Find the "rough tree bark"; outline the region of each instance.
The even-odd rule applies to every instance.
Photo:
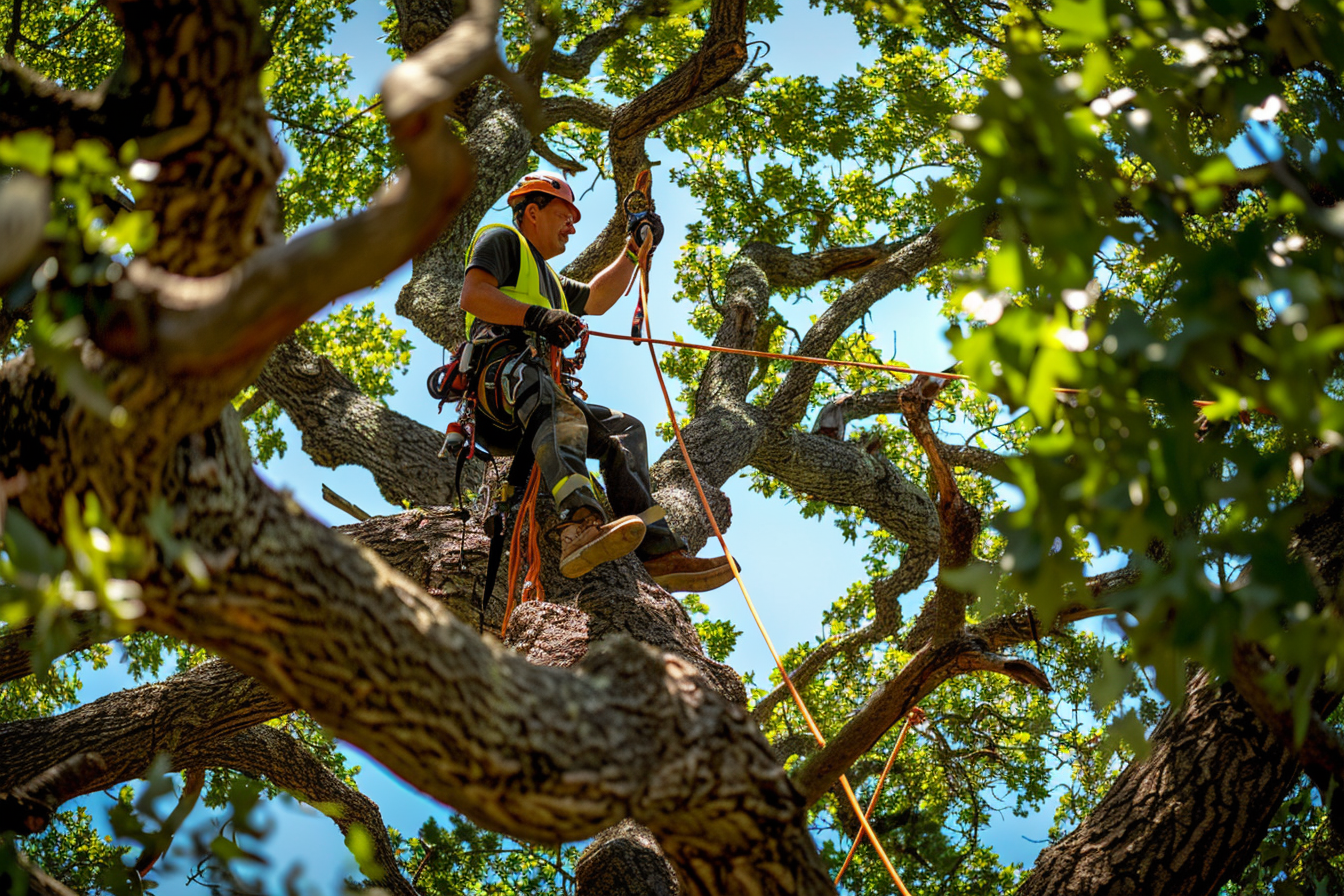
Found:
[[[1150,756],[1129,766],[1079,828],[1043,851],[1017,896],[1159,893],[1169,896],[1206,896],[1246,865],[1300,770],[1286,748],[1278,742],[1229,684],[1214,686],[1201,674],[1191,681],[1183,707],[1168,713],[1152,735]]]
[[[998,653],[1036,630],[1015,616],[966,627],[964,595],[941,585],[924,609],[915,657],[789,779],[748,714],[740,678],[705,656],[687,614],[630,559],[574,582],[549,574],[542,582],[554,604],[522,606],[503,645],[479,632],[499,625],[504,595],[475,595],[484,562],[483,538],[439,508],[453,499],[431,430],[371,404],[319,360],[277,343],[324,303],[416,257],[397,309],[443,345],[461,334],[462,253],[481,216],[520,174],[545,125],[576,119],[607,128],[618,196],[645,163],[644,140],[656,126],[745,84],[746,3],[715,0],[700,49],[651,90],[614,109],[589,101],[541,103],[515,88],[546,73],[579,78],[634,16],[666,13],[658,0],[634,5],[566,55],[544,34],[517,74],[499,62],[494,8],[398,0],[402,45],[416,53],[384,85],[385,112],[407,163],[393,188],[367,211],[311,236],[278,246],[269,202],[280,165],[256,84],[268,50],[244,3],[111,2],[129,37],[125,63],[104,92],[69,96],[7,61],[0,68],[0,133],[37,125],[56,132],[60,146],[89,135],[117,145],[133,136],[163,170],[145,202],[166,238],[129,271],[78,357],[135,423],[118,428],[77,406],[28,355],[0,368],[0,419],[26,421],[0,432],[0,481],[25,483],[13,503],[54,537],[64,496],[97,493],[120,531],[150,540],[144,518],[161,503],[174,512],[174,537],[191,543],[211,574],[203,589],[183,580],[162,550],[137,577],[144,590],[140,626],[208,647],[227,660],[54,717],[0,727],[1,793],[95,744],[112,757],[97,787],[142,774],[160,751],[179,769],[218,765],[263,775],[316,801],[344,801],[351,821],[380,827],[377,812],[334,787],[255,724],[298,706],[412,783],[491,829],[545,843],[598,835],[577,869],[582,893],[833,893],[806,828],[806,810],[925,694],[956,675],[990,670],[1035,688],[1049,685],[1031,663]],[[1247,857],[1295,772],[1292,761],[1227,689],[1199,688],[1158,730],[1152,755],[1130,768],[1083,828],[1044,855],[1022,892],[1206,892]],[[947,465],[996,470],[994,458],[940,444],[927,427],[928,399],[900,392],[869,399],[863,408],[901,410],[923,445],[940,487],[937,502],[890,463],[852,444],[798,431],[819,369],[795,364],[768,404],[747,401],[753,362],[721,356],[706,367],[686,441],[722,525],[731,520],[723,483],[749,465],[824,500],[858,507],[910,548],[899,569],[874,585],[879,615],[869,627],[826,648],[796,670],[802,685],[845,647],[892,637],[898,599],[931,571],[966,563],[979,522],[960,505]],[[801,353],[821,355],[876,303],[942,257],[939,228],[906,242],[800,254],[749,244],[731,270],[718,344],[751,348],[772,290],[837,278],[852,281],[803,338]],[[358,463],[374,470],[384,494],[423,505],[417,511],[328,531],[255,476],[227,400],[260,374],[264,391],[289,411],[320,463]],[[694,549],[710,536],[681,454],[669,452],[652,469],[658,499]],[[601,235],[569,268],[581,278],[615,253],[623,228],[616,210]],[[0,640],[5,675],[22,669],[28,634],[14,630]],[[1248,813],[1243,824],[1209,824],[1196,799]],[[358,438],[334,438],[332,420],[360,421]],[[465,123],[465,148],[446,134],[445,115]],[[756,708],[762,720],[782,702],[776,692]],[[85,626],[70,648],[101,635]],[[401,456],[383,452],[393,431]],[[209,35],[203,51],[183,35]],[[542,539],[549,570],[557,547]]]

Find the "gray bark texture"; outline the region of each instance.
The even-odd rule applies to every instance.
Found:
[[[1150,755],[1127,768],[1079,829],[1044,850],[1016,896],[1097,896],[1121,893],[1160,893],[1166,896],[1203,896],[1213,892],[1247,864],[1279,806],[1300,773],[1295,761],[1229,684],[1212,686],[1202,674],[1191,681],[1184,706],[1168,713],[1152,735]]]

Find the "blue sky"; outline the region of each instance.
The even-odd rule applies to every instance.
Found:
[[[724,488],[733,501],[733,522],[726,536],[776,645],[782,650],[822,634],[821,613],[862,574],[863,546],[847,544],[829,520],[803,520],[788,503],[750,493],[746,477],[739,477]],[[781,75],[812,74],[826,81],[852,72],[873,53],[860,47],[852,25],[843,16],[828,17],[796,0],[788,0],[782,17],[753,29],[753,37],[771,45],[765,60]],[[326,889],[356,870],[334,825],[315,811],[284,800],[269,810],[277,825],[277,835],[265,845],[275,870],[268,876],[278,890],[290,865],[301,863],[313,884]],[[259,472],[275,486],[288,489],[314,517],[335,525],[351,521],[320,498],[323,483],[373,514],[396,512],[379,494],[369,473],[360,468],[320,469],[301,452],[299,434],[286,424],[289,453]],[[646,348],[594,339],[582,377],[593,399],[641,418],[651,429],[665,414]],[[878,345],[889,358],[896,333],[900,360],[915,368],[940,370],[952,362],[936,304],[919,291],[896,292],[876,307],[867,327],[879,336]],[[657,337],[697,337],[685,323],[687,306],[672,304],[672,256],[687,226],[700,217],[691,196],[670,186],[666,174],[677,162],[656,142],[649,147],[656,160],[654,194],[669,234],[654,262],[651,315]],[[411,368],[397,383],[400,392],[389,401],[393,408],[436,428],[446,424],[422,386],[427,373],[440,363],[441,350],[395,314],[396,295],[409,276],[409,265],[388,277],[380,288],[351,296],[342,301],[373,302],[398,326],[406,328],[415,345]],[[337,27],[335,50],[351,55],[356,77],[351,91],[372,96],[389,65],[378,24],[385,13],[379,0],[359,0],[356,19]],[[431,813],[443,818],[447,809],[411,790],[353,749],[361,766],[360,788],[380,805],[386,821],[410,836]],[[728,662],[741,673],[752,672],[764,683],[773,664],[738,592],[731,585],[703,597],[715,618],[727,618],[744,632]],[[1049,816],[1023,820],[1007,814],[995,832],[1004,859],[1030,862],[1045,835]],[[616,200],[610,182],[602,182],[580,202],[585,215],[571,244],[576,250],[593,238]],[[628,296],[603,318],[591,321],[595,329],[625,332],[634,300]],[[163,874],[158,893],[201,892],[199,887],[186,888],[181,874]],[[818,308],[801,304],[781,309],[801,331]],[[125,676],[116,671],[91,682],[91,688],[102,693],[125,686]],[[582,194],[593,175],[581,174],[574,179]],[[488,220],[505,220],[502,202]],[[654,443],[650,450],[654,459],[668,446]],[[916,604],[923,591],[910,596]]]

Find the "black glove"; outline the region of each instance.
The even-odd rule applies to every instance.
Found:
[[[654,247],[659,246],[664,234],[664,226],[659,216],[653,210],[629,215],[627,225],[627,233],[636,247],[642,245],[642,236],[646,233],[652,237]]]
[[[525,313],[524,328],[537,333],[554,346],[564,348],[580,336],[583,325],[579,317],[563,310],[534,305],[530,305]]]

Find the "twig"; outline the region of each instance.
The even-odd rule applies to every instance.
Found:
[[[23,7],[23,0],[14,0],[12,11],[10,31],[6,41],[5,50],[6,54],[10,56],[14,55],[21,32]]]
[[[330,489],[327,485],[322,484],[322,496],[327,502],[351,515],[361,522],[370,519],[371,515]]]
[[[411,883],[413,887],[418,887],[421,876],[426,869],[430,859],[438,849],[437,845],[428,848],[417,868],[412,878]]]

